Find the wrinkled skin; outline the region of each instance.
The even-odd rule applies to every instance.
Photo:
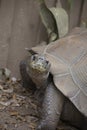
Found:
[[[29,58],[26,63],[26,61],[22,61],[20,64],[20,70],[23,82],[23,86],[26,87],[35,91],[36,89],[36,88],[40,91],[41,91],[43,96],[41,97],[43,98],[42,107],[41,118],[39,123],[36,129],[37,130],[56,130],[59,120],[60,119],[75,127],[79,130],[87,130],[87,118],[79,112],[75,106],[56,88],[53,82],[53,79],[51,74],[49,74],[50,66],[49,62],[44,59],[44,57],[36,55],[35,57],[29,57]],[[32,89],[31,87],[29,88],[29,86],[32,86]]]

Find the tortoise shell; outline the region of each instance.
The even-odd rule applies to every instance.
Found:
[[[55,85],[63,94],[69,98],[78,109],[81,112],[85,115],[87,116],[87,29],[79,28],[75,28],[69,35],[63,38],[51,43],[48,45],[34,47],[31,49],[37,52],[37,53],[41,54],[43,53],[47,59],[51,63],[51,67],[50,71],[53,76],[53,80]]]

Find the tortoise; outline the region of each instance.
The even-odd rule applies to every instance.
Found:
[[[26,64],[23,60],[20,64],[20,71],[22,75],[24,82],[28,83],[28,88],[30,83],[31,84],[33,89],[33,86],[37,88],[38,90],[41,89],[44,91],[44,94],[42,102],[42,107],[41,118],[36,130],[56,130],[58,123],[60,119],[70,124],[76,128],[80,130],[87,130],[87,29],[79,28],[75,28],[69,35],[63,38],[51,43],[47,45],[34,47],[29,50],[33,54],[27,59]],[[24,73],[23,75],[24,69],[23,71],[24,68],[27,75],[25,79]]]

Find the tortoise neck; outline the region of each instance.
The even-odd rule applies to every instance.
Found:
[[[32,79],[33,81],[36,85],[38,89],[42,88],[46,88],[47,84],[48,86],[49,78],[49,73],[46,74],[48,75],[40,76],[32,76]]]

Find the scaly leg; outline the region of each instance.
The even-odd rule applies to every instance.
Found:
[[[56,130],[57,126],[59,120],[63,105],[64,101],[64,97],[61,93],[61,92],[57,90],[57,89],[54,85],[53,83],[50,83],[47,88],[46,88],[43,102],[42,107],[41,119],[39,124],[37,128],[37,130]]]

